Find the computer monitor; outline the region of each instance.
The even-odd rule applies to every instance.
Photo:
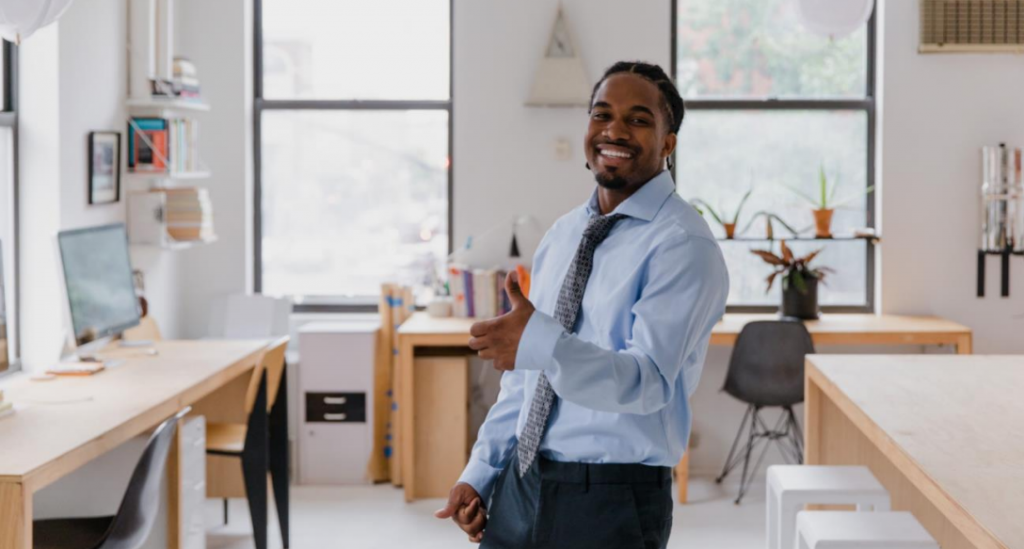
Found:
[[[109,225],[59,232],[58,241],[74,343],[78,348],[91,342],[109,338],[140,324],[140,305],[134,289],[132,270],[129,258],[127,235],[123,222]]]

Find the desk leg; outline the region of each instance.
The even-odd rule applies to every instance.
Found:
[[[414,374],[414,346],[400,337],[399,362],[399,374],[401,378],[398,408],[401,429],[399,443],[400,451],[398,456],[401,461],[402,482],[404,489],[405,502],[413,501],[415,492],[414,467],[414,447],[415,447],[413,422],[414,402],[413,378]]]
[[[0,483],[0,549],[32,549],[32,494],[23,483]]]
[[[956,342],[957,354],[972,354],[972,334],[966,334],[959,336]]]
[[[810,465],[821,464],[821,404],[823,396],[820,389],[809,376],[805,376],[804,427],[805,431],[804,436],[805,451],[804,458],[804,463]]]
[[[689,462],[690,452],[688,448],[685,454],[675,468],[676,476],[676,480],[678,484],[678,499],[680,504],[685,504],[688,500],[688,490]]]

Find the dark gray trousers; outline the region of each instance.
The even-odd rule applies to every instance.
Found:
[[[513,458],[497,479],[488,510],[488,520],[480,549],[664,549],[667,545],[672,525],[671,468],[632,464],[592,464],[555,462],[539,457],[524,477],[520,478],[517,472],[517,457],[513,450]]]

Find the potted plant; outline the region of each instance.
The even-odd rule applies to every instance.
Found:
[[[819,315],[817,293],[818,283],[823,281],[826,274],[834,271],[826,267],[811,267],[810,263],[823,249],[819,249],[801,258],[795,256],[785,242],[780,240],[781,257],[769,251],[761,250],[750,250],[775,269],[767,278],[767,291],[771,290],[774,280],[782,274],[783,295],[782,300],[782,316],[803,319],[817,319]]]
[[[727,217],[723,209],[721,216],[705,201],[697,197],[691,201],[692,205],[697,208],[700,213],[707,211],[717,223],[723,227],[727,239],[734,239],[735,232],[739,217],[746,202],[752,193],[752,189],[750,189],[744,195],[740,201],[733,216]]]
[[[789,188],[795,193],[809,202],[813,209],[812,211],[815,219],[816,233],[816,238],[832,238],[831,223],[834,210],[861,196],[861,193],[856,193],[841,200],[835,200],[835,194],[839,187],[838,176],[836,182],[831,185],[831,190],[823,165],[819,169],[818,197],[814,198],[796,188]],[[873,186],[868,186],[862,194],[868,194],[873,190]]]

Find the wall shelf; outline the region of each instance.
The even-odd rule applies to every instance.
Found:
[[[136,112],[143,111],[150,112],[157,110],[180,111],[205,112],[210,110],[210,106],[200,101],[193,101],[177,99],[129,99],[125,102],[130,112]]]
[[[178,240],[172,235],[167,222],[167,192],[131,192],[127,194],[128,210],[128,227],[129,243],[133,246],[155,247],[173,251],[187,249],[217,241],[217,237],[212,234],[203,238],[186,240]]]
[[[788,242],[818,242],[841,241],[869,241],[873,243],[878,243],[882,240],[880,236],[863,237],[845,236],[838,236],[829,238],[809,237],[778,237],[771,239],[764,237],[737,237],[730,239],[723,237],[717,237],[717,240],[721,242],[733,241],[742,242],[771,242],[784,240]]]
[[[126,173],[126,178],[128,182],[139,181],[147,181],[155,179],[197,180],[210,178],[213,175],[208,171],[180,172],[134,172],[130,171]]]

